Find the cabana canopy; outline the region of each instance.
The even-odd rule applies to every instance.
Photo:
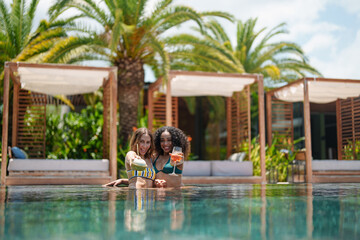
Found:
[[[252,75],[243,74],[239,75],[232,74],[204,75],[199,75],[206,73],[193,72],[191,75],[189,72],[173,71],[172,72],[174,75],[171,76],[171,95],[174,97],[199,96],[218,96],[231,97],[234,92],[239,92],[243,90],[247,85],[251,85],[255,82],[256,76]],[[165,94],[166,92],[166,84],[165,86],[161,86],[160,91]]]
[[[265,175],[265,126],[263,84],[263,75],[247,74],[218,73],[204,72],[170,71],[168,81],[164,85],[161,78],[149,86],[148,97],[149,113],[148,124],[150,131],[155,123],[155,128],[166,125],[178,127],[178,97],[195,96],[223,96],[227,98],[227,130],[228,134],[227,138],[228,156],[246,140],[251,147],[251,125],[250,102],[250,85],[258,82],[259,106],[259,124],[261,167],[261,182],[266,182]]]
[[[49,95],[70,95],[90,93],[99,89],[103,84],[104,80],[108,78],[109,70],[92,68],[92,70],[86,69],[69,69],[65,70],[60,68],[54,68],[32,67],[22,65],[18,67],[18,73],[22,89],[24,89]]]
[[[360,85],[358,80],[348,80],[336,81],[336,79],[318,79],[314,78],[312,79],[308,79],[308,83],[309,101],[315,103],[327,103],[332,102],[338,99],[345,99],[349,97],[356,97],[360,95]],[[298,102],[304,100],[304,81],[297,81],[293,84],[290,84],[274,92],[274,96],[278,99],[283,101],[292,102]]]
[[[112,179],[116,179],[117,153],[117,131],[116,126],[117,118],[116,114],[117,96],[117,67],[91,67],[70,65],[48,64],[18,63],[6,62],[4,72],[4,90],[2,148],[1,179],[1,184],[94,184],[105,183]],[[108,170],[106,174],[101,177],[88,177],[74,176],[67,170],[54,168],[56,162],[52,160],[46,162],[45,159],[46,105],[48,104],[46,95],[69,95],[90,93],[100,88],[103,87],[104,95],[103,99],[104,109],[103,142],[103,157],[108,163]],[[40,165],[49,164],[57,173],[48,178],[40,177],[38,175],[30,173],[25,177],[19,175],[19,177],[7,176],[7,162],[9,119],[9,106],[10,78],[13,82],[12,140],[11,145],[27,149],[30,158],[29,161],[35,158],[42,161]],[[31,124],[27,124],[26,117],[30,113],[35,122]],[[80,161],[84,169],[86,169],[86,161],[82,162]],[[61,171],[66,172],[61,176],[56,174]],[[90,171],[101,171],[97,168]],[[65,161],[60,164],[62,166]]]

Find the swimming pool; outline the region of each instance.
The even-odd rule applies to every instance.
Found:
[[[239,185],[200,185],[177,190],[129,190],[125,188],[103,188],[99,186],[11,186],[1,189],[0,218],[0,239],[310,239],[360,239],[360,184],[266,185],[267,186],[243,184]]]

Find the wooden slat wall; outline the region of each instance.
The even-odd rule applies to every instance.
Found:
[[[75,106],[85,106],[87,105],[85,101],[84,96],[80,94],[76,95],[67,95],[66,98]],[[67,105],[62,100],[54,97],[50,95],[47,95],[47,104],[50,105],[50,104],[57,105]]]
[[[337,107],[338,107],[337,112],[340,116],[339,117],[340,122],[338,132],[339,133],[338,137],[339,145],[341,148],[338,152],[340,153],[337,159],[350,160],[356,160],[360,158],[356,155],[360,155],[360,97],[356,98],[350,98],[343,100],[339,100]],[[358,154],[355,153],[358,152]]]
[[[103,158],[105,159],[109,159],[110,155],[110,140],[110,95],[111,97],[110,90],[110,80],[109,82],[108,80],[103,88],[103,122]]]
[[[153,103],[153,116],[154,122],[153,127],[153,131],[156,129],[166,125],[166,95],[164,94],[156,94],[158,95],[154,96]],[[172,97],[172,126],[177,127],[178,127],[178,98],[176,97]]]
[[[38,93],[30,92],[26,90],[18,90],[18,97],[19,101],[16,119],[17,119],[15,128],[17,129],[16,133],[16,137],[13,144],[25,150],[29,156],[29,158],[45,158],[45,145],[46,141],[45,137],[46,131],[46,107],[47,99],[46,95]]]
[[[272,117],[271,122],[272,120],[272,135],[277,136],[278,140],[276,146],[278,149],[287,148],[287,146],[292,145],[294,138],[293,115],[293,103],[285,102],[278,100],[274,97],[272,97],[272,103],[271,107]]]
[[[245,151],[245,146],[248,145],[251,147],[249,143],[251,138],[250,111],[250,103],[249,88],[245,88],[242,92],[235,92],[232,97],[228,99],[227,115],[230,126],[228,126],[228,134],[230,134],[228,141],[228,151],[227,156],[231,155],[232,153]],[[249,150],[250,153],[250,147]]]

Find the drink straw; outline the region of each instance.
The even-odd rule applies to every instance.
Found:
[[[137,143],[137,155],[139,155],[139,148]]]

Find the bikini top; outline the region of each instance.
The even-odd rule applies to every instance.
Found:
[[[127,172],[129,181],[132,178],[137,177],[139,177],[146,178],[151,180],[155,180],[155,172],[154,168],[146,168],[142,171],[134,170],[128,170]]]
[[[167,162],[164,166],[162,170],[158,170],[156,167],[156,162],[158,159],[160,155],[158,155],[158,156],[155,160],[153,164],[154,169],[155,171],[155,173],[162,172],[168,174],[173,173],[173,171],[174,167],[170,164],[170,160],[171,158],[170,156]],[[176,166],[175,169],[175,173],[178,174],[182,174],[182,170],[177,168]]]

